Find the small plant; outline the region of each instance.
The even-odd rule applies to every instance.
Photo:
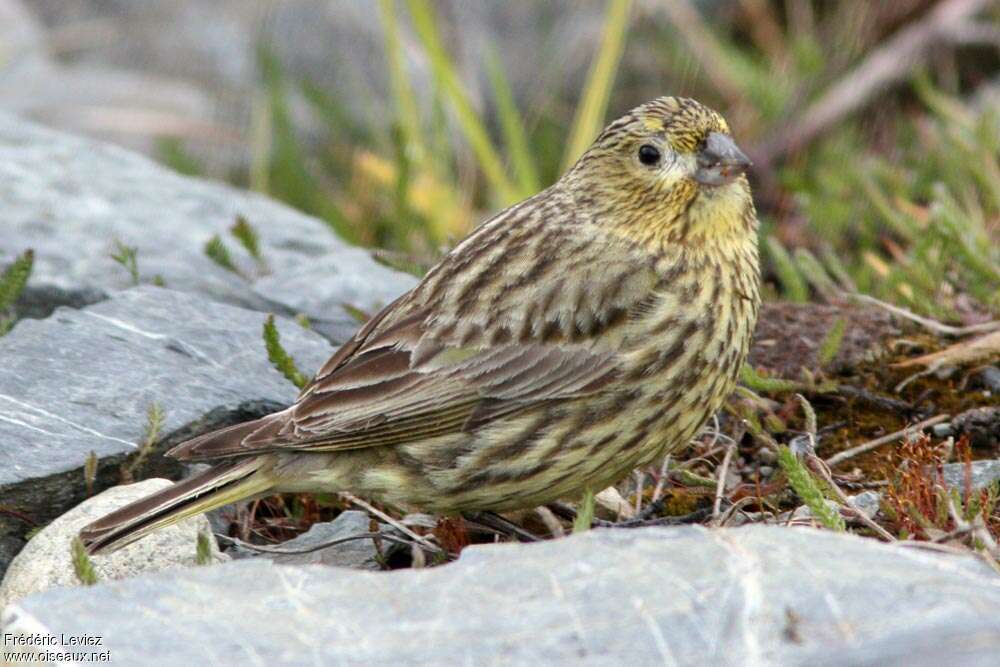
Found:
[[[95,567],[87,554],[83,544],[79,537],[75,537],[71,543],[71,560],[75,574],[80,583],[87,586],[93,585],[97,583],[98,579]]]
[[[450,554],[460,554],[463,549],[470,544],[470,537],[464,519],[460,516],[444,516],[439,518],[435,527],[432,532],[442,547]]]
[[[135,482],[135,473],[143,464],[153,450],[158,439],[165,421],[165,414],[160,405],[154,402],[147,411],[147,422],[144,437],[133,459],[127,465],[123,465],[120,470],[121,483],[128,484]]]
[[[114,244],[114,251],[110,254],[110,258],[125,268],[129,273],[132,285],[138,285],[140,281],[140,276],[137,264],[137,247],[125,245],[120,239],[115,239]]]
[[[257,265],[258,274],[265,274],[268,270],[261,248],[259,236],[257,232],[244,216],[238,215],[234,224],[229,228],[229,232],[251,257]],[[220,235],[216,234],[207,241],[204,247],[205,254],[214,262],[221,267],[246,279],[249,278],[237,265],[230,251]]]
[[[947,485],[942,468],[946,454],[946,448],[932,443],[929,437],[924,436],[902,445],[899,459],[885,495],[882,510],[889,519],[891,527],[903,538],[931,541],[970,538],[969,544],[975,549],[983,549],[989,541],[995,544],[1000,532],[1000,517],[994,516],[999,490],[997,485],[976,491],[971,488],[972,474],[971,449],[964,438],[954,445],[954,451],[965,467],[965,478],[962,488]]]
[[[846,319],[842,317],[838,317],[829,330],[820,345],[818,353],[818,362],[821,367],[825,366],[831,362],[836,356],[841,346],[846,328]]]
[[[254,228],[252,227],[244,216],[238,215],[234,224],[230,229],[230,233],[234,236],[249,254],[258,262],[263,262],[263,258],[260,247],[259,236]]]
[[[589,488],[583,497],[577,510],[577,514],[573,523],[573,532],[577,533],[590,530],[594,519],[595,505],[595,500],[593,492]]]
[[[195,558],[196,564],[201,566],[210,565],[213,561],[211,545],[211,535],[207,532],[202,530],[198,532],[196,540],[196,556]]]
[[[27,283],[33,268],[34,256],[33,250],[29,249],[15,259],[15,261],[0,274],[0,336],[4,335],[12,328],[17,317],[6,317],[5,314],[8,310],[12,309]]]
[[[299,371],[294,361],[281,344],[280,335],[276,327],[274,314],[268,316],[263,326],[263,337],[270,362],[287,379],[301,389],[307,384],[308,378]]]
[[[824,495],[815,479],[788,446],[779,446],[777,450],[777,459],[780,466],[788,478],[789,484],[818,521],[825,527],[838,532],[846,531],[846,525],[838,511],[827,505]]]
[[[98,467],[98,458],[95,451],[91,450],[85,461],[84,470],[85,484],[88,497],[93,495],[95,486]]]
[[[205,254],[214,262],[221,267],[236,274],[241,275],[239,270],[235,264],[229,251],[225,244],[219,235],[213,235],[206,243],[204,247]]]
[[[801,383],[791,380],[779,378],[773,378],[760,375],[753,367],[745,363],[741,370],[741,374],[740,379],[743,385],[752,391],[760,393],[787,393],[801,390]]]

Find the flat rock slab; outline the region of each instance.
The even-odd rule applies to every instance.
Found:
[[[782,665],[853,664],[961,665],[990,664],[1000,649],[1000,579],[979,561],[880,544],[872,540],[806,529],[757,526],[711,531],[698,527],[595,531],[545,543],[473,546],[456,563],[431,569],[370,573],[339,568],[280,566],[254,559],[164,576],[154,575],[86,589],[51,590],[6,607],[2,617],[2,632],[100,635],[115,663],[152,665],[331,664],[357,665],[410,664],[577,664]]]
[[[24,314],[42,317],[58,305],[80,306],[96,302],[133,283],[129,271],[110,258],[118,242],[137,248],[137,266],[142,283],[160,277],[169,288],[244,307],[290,314],[301,312],[324,323],[322,333],[341,343],[359,326],[344,304],[370,313],[415,284],[416,278],[377,264],[365,250],[346,245],[324,223],[260,195],[177,174],[140,155],[113,146],[45,129],[11,115],[0,114],[0,267],[28,247],[35,250],[35,270],[19,306]],[[265,267],[259,266],[228,232],[239,214],[247,219],[259,234]],[[296,290],[307,289],[310,297],[283,304],[283,276],[306,263],[322,272],[304,286],[298,274],[291,276]],[[224,240],[243,277],[221,267],[204,254],[204,245],[216,234]],[[266,277],[266,296],[258,293],[254,283]],[[323,310],[308,311],[309,304],[320,304]]]
[[[292,402],[298,390],[269,364],[261,333],[265,314],[212,302],[193,296],[147,285],[115,294],[111,299],[81,310],[61,308],[46,320],[21,320],[7,336],[0,338],[0,497],[5,508],[22,512],[38,522],[54,517],[84,498],[82,465],[92,450],[109,473],[143,441],[150,406],[158,403],[166,415],[160,438],[165,444],[191,431],[243,420],[247,402],[255,402],[263,413]],[[313,372],[334,350],[325,339],[290,320],[278,319],[283,344],[305,373]],[[12,533],[11,524],[20,521],[8,513],[0,512],[0,534]],[[117,483],[117,473],[104,481],[109,484]]]

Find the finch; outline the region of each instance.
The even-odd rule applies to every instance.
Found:
[[[101,518],[83,529],[80,537],[90,554],[115,549],[175,521],[239,500],[280,492],[350,492],[394,505],[441,513],[514,510],[602,489],[692,439],[732,391],[748,350],[759,307],[758,223],[745,171],[749,163],[720,114],[689,98],[662,97],[635,108],[607,126],[581,158],[551,187],[498,213],[473,231],[413,288],[373,317],[327,361],[288,409],[198,437],[167,452],[181,461],[211,461],[212,468]]]

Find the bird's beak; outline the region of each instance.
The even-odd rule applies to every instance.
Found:
[[[712,132],[708,136],[702,149],[697,155],[697,169],[694,175],[695,180],[703,185],[712,186],[718,186],[727,184],[733,181],[751,165],[751,161],[739,148],[730,136],[717,132]]]

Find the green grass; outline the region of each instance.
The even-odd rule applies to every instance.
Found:
[[[951,97],[944,96],[924,80],[915,87],[928,109],[927,114],[900,124],[901,138],[891,159],[872,153],[849,128],[817,145],[804,168],[785,168],[781,174],[787,188],[795,195],[821,255],[796,264],[783,255],[776,240],[768,239],[770,258],[786,298],[801,300],[810,275],[839,276],[838,283],[849,280],[858,290],[935,317],[954,320],[959,316],[958,295],[971,295],[983,310],[1000,315],[1000,244],[997,240],[997,220],[1000,215],[1000,169],[995,158],[1000,150],[1000,120],[995,111],[975,111]]]
[[[734,10],[729,23],[713,22],[700,14],[680,22],[674,12],[644,14],[641,22],[629,0],[609,0],[581,88],[575,91],[536,91],[519,101],[498,55],[501,43],[490,47],[481,66],[489,104],[473,96],[443,35],[433,2],[379,0],[391,121],[388,127],[352,115],[344,103],[348,94],[289,77],[273,54],[260,50],[260,87],[255,99],[251,142],[252,166],[241,182],[318,217],[349,241],[394,252],[397,264],[427,267],[489,214],[548,185],[582,152],[612,114],[627,107],[632,88],[642,84],[625,65],[639,53],[663,74],[662,91],[687,94],[726,111],[741,143],[751,148],[784,131],[811,102],[876,48],[888,10],[872,6],[862,34],[845,4],[821,8],[785,7],[787,16],[769,3],[754,3],[760,13],[751,18]],[[1000,119],[995,111],[976,111],[964,103],[954,84],[919,73],[904,90],[890,91],[874,103],[877,124],[866,114],[846,119],[803,151],[775,164],[769,175],[778,192],[757,188],[762,221],[765,294],[797,302],[835,299],[842,291],[861,291],[934,317],[955,321],[971,310],[1000,315],[1000,166]],[[293,94],[302,97],[323,131],[318,143],[305,145],[289,111]],[[187,174],[202,171],[181,145],[163,144],[163,158]],[[211,247],[213,259],[226,266],[227,250],[220,240]],[[420,64],[429,80],[415,78]]]
[[[16,258],[0,275],[0,336],[6,334],[13,326],[16,321],[16,315],[8,316],[8,311],[12,311],[15,307],[18,299],[26,286],[32,272],[34,264],[34,252],[30,248]]]
[[[285,350],[280,341],[280,335],[276,327],[274,315],[269,315],[263,326],[262,335],[270,362],[287,379],[294,384],[297,388],[302,389],[310,379],[300,372],[292,357]]]

